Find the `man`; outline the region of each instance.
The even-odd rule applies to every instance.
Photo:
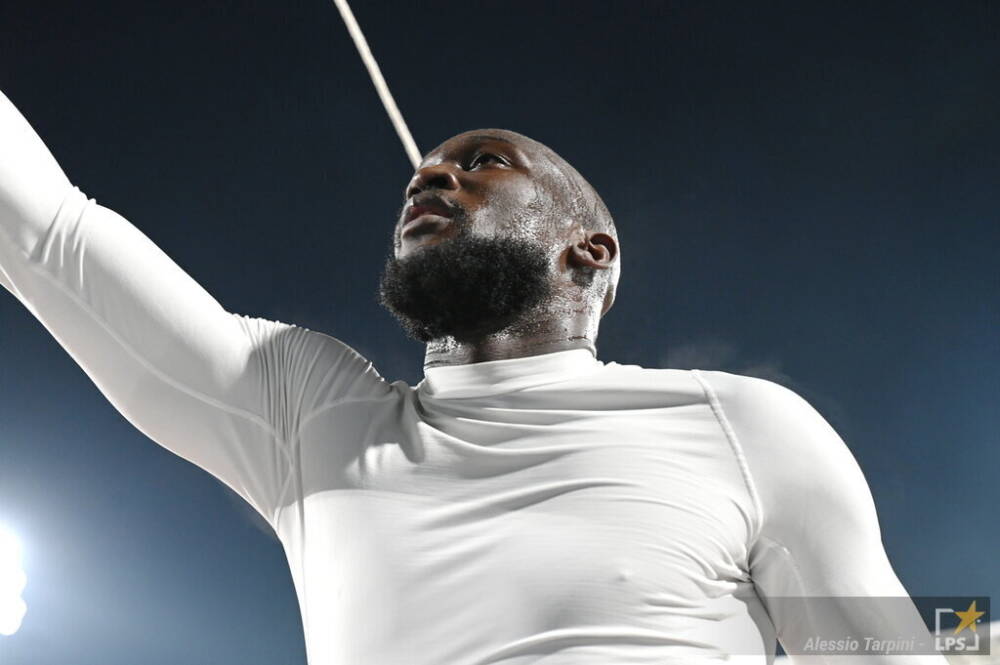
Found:
[[[0,98],[0,281],[47,327],[121,413],[147,436],[226,482],[270,522],[285,547],[301,608],[311,665],[595,665],[682,662],[740,656],[764,663],[776,640],[799,646],[812,634],[888,634],[897,619],[862,620],[834,601],[833,611],[803,612],[782,597],[907,596],[885,556],[870,491],[849,450],[817,412],[791,391],[767,381],[714,371],[651,369],[599,361],[594,354],[599,322],[614,302],[621,258],[613,220],[598,195],[574,169],[548,148],[517,133],[491,129],[460,134],[428,153],[408,186],[380,287],[381,299],[412,335],[426,342],[425,377],[416,387],[383,379],[368,361],[337,339],[299,327],[227,312],[128,221],[73,188],[41,141],[5,96]],[[923,629],[914,610],[901,620],[908,628]]]

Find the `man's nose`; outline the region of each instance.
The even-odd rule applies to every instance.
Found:
[[[437,189],[456,190],[461,187],[453,168],[445,164],[437,164],[418,169],[408,185],[404,197],[409,198],[427,189]]]

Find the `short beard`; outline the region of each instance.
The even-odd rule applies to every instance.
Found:
[[[464,234],[421,249],[400,260],[389,254],[380,281],[379,302],[395,316],[410,337],[425,342],[450,336],[461,342],[476,341],[512,326],[528,312],[549,298],[551,290],[546,248],[538,242],[517,238],[489,238]]]

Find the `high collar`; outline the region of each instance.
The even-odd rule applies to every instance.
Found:
[[[467,364],[425,367],[425,378],[416,387],[421,393],[436,398],[478,397],[514,391],[563,380],[595,371],[604,365],[585,347],[536,355]]]

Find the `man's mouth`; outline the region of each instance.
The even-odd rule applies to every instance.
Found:
[[[437,196],[423,196],[417,195],[406,208],[403,225],[401,231],[401,236],[406,236],[438,230],[449,224],[455,212],[454,207]]]
[[[448,226],[452,221],[450,218],[431,213],[423,213],[412,219],[405,224],[401,231],[401,237],[408,238],[437,232]]]

